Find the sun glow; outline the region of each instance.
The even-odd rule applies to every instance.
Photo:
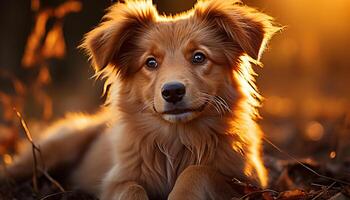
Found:
[[[260,101],[262,97],[258,92],[255,84],[255,80],[254,76],[256,75],[252,67],[251,62],[255,62],[247,56],[243,56],[240,58],[241,62],[237,71],[234,71],[234,78],[238,81],[239,87],[243,95],[243,97],[238,104],[238,112],[241,114],[235,118],[231,123],[230,133],[236,134],[240,137],[242,144],[236,142],[232,145],[234,149],[242,149],[242,146],[247,146],[248,150],[247,154],[248,158],[245,169],[245,174],[249,176],[254,176],[255,173],[259,180],[262,187],[266,187],[268,183],[267,171],[264,165],[262,160],[261,149],[262,131],[257,124],[255,120],[260,117],[257,108],[261,107],[260,106]]]
[[[7,165],[11,164],[13,162],[13,158],[10,156],[12,155],[6,154],[4,155],[3,156],[3,162]]]

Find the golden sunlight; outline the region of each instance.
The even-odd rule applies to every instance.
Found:
[[[238,80],[239,87],[244,95],[243,99],[238,104],[238,112],[245,113],[242,118],[232,122],[232,126],[230,132],[233,134],[238,134],[238,135],[243,143],[248,144],[248,162],[245,169],[245,173],[249,176],[256,174],[259,180],[262,187],[266,187],[268,184],[268,176],[267,171],[263,163],[262,158],[262,149],[261,144],[263,132],[256,123],[256,121],[260,116],[257,108],[259,108],[262,97],[259,93],[255,85],[255,80],[254,75],[256,75],[252,67],[251,62],[255,62],[247,56],[242,56],[238,71],[233,73],[234,77]],[[242,128],[245,130],[238,130],[232,127],[238,127],[234,124],[238,124],[242,127],[242,122],[244,122],[247,126]],[[237,142],[234,144],[232,144],[234,149],[239,149],[241,145]]]

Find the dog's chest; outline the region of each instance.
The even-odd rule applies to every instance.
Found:
[[[191,165],[199,164],[198,160],[195,157],[184,145],[178,145],[167,148],[156,145],[153,151],[152,155],[144,155],[147,159],[152,157],[152,163],[151,163],[143,157],[142,160],[145,161],[140,164],[141,173],[140,180],[148,192],[150,196],[156,199],[161,199],[166,198],[172,189],[177,179],[181,172]]]
[[[120,127],[119,125],[118,133],[112,133],[119,135],[113,139],[112,145],[116,148],[114,156],[117,169],[117,174],[122,180],[126,180],[130,179],[139,182],[147,191],[152,199],[163,199],[167,197],[174,185],[178,176],[190,165],[204,164],[209,165],[213,162],[217,146],[217,139],[215,135],[209,133],[194,131],[195,129],[178,128],[174,129],[156,129],[148,130],[145,128],[137,128],[128,126]]]

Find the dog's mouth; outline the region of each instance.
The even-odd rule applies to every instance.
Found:
[[[180,108],[176,108],[171,110],[160,112],[157,111],[154,105],[153,104],[153,108],[155,112],[160,114],[163,115],[179,115],[187,113],[196,112],[202,112],[206,106],[207,106],[208,102],[206,102],[200,106],[196,108],[183,108],[185,109]]]
[[[156,108],[153,106],[154,111],[159,114],[160,114],[163,119],[172,123],[177,123],[179,122],[184,123],[189,121],[197,117],[205,108],[208,103],[209,102],[205,102],[204,104],[198,107],[194,108],[176,108],[169,110],[161,112],[157,112]]]
[[[178,108],[167,111],[161,112],[161,114],[173,115],[177,115],[193,112],[202,112],[206,106],[207,104],[207,102],[202,105],[196,108],[190,108],[182,109],[178,109]]]

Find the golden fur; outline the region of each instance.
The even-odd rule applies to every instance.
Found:
[[[272,18],[242,4],[237,0],[200,0],[191,11],[174,16],[160,16],[150,1],[128,1],[111,6],[101,24],[86,35],[82,46],[90,56],[97,76],[106,79],[107,102],[105,108],[95,116],[71,116],[55,124],[46,132],[48,136],[39,142],[47,168],[52,169],[62,164],[80,160],[78,165],[71,175],[72,185],[96,194],[103,200],[116,199],[167,199],[169,194],[169,199],[228,199],[232,194],[226,181],[235,178],[253,182],[260,180],[261,185],[266,186],[266,171],[262,164],[260,152],[261,132],[255,121],[258,116],[256,109],[259,105],[259,95],[255,87],[251,62],[258,64],[266,43],[278,29],[272,23]],[[184,104],[193,111],[181,115],[165,114],[166,103],[161,95],[161,89],[164,84],[173,81],[183,82],[186,87],[186,94],[183,100]],[[7,168],[7,173],[16,178],[30,176],[32,160],[29,151],[21,156],[15,163]],[[199,51],[207,57],[206,61],[200,65],[191,63],[192,54]],[[144,64],[150,55],[158,61],[157,69],[148,69]]]

